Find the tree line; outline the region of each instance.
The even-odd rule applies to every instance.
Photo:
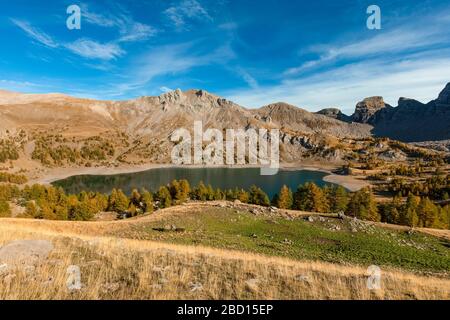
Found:
[[[27,182],[28,180],[26,176],[25,175],[8,173],[9,172],[0,172],[0,182],[4,182],[16,184],[23,184]]]
[[[423,197],[427,197],[434,200],[450,200],[450,175],[435,175],[428,178],[423,181],[407,181],[401,178],[396,178],[392,179],[389,183],[378,186],[376,190],[388,192],[397,196],[402,197],[406,197],[410,194],[417,196]]]
[[[187,180],[174,180],[169,184],[161,187],[155,192],[151,192],[145,189],[140,190],[134,189],[129,196],[119,189],[113,189],[109,195],[97,192],[82,192],[78,194],[66,194],[61,187],[57,187],[40,185],[26,186],[21,190],[16,186],[8,184],[0,185],[0,216],[10,216],[8,201],[13,200],[26,209],[20,217],[56,220],[92,220],[98,212],[115,212],[124,217],[132,217],[183,203],[189,200],[203,201],[226,200],[269,207],[273,206],[283,209],[297,210],[320,213],[341,212],[348,216],[371,221],[378,221],[415,227],[450,228],[450,212],[449,205],[443,206],[436,205],[427,197],[421,197],[409,194],[405,202],[399,196],[388,202],[377,202],[371,189],[365,188],[352,193],[340,186],[328,186],[320,187],[313,183],[306,183],[300,186],[294,191],[284,185],[272,199],[259,187],[253,186],[246,190],[239,188],[224,190],[207,185],[202,182],[197,186],[192,188]]]

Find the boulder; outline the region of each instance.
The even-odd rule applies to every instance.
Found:
[[[18,266],[27,265],[29,266],[38,264],[41,261],[47,258],[50,253],[54,248],[53,244],[49,241],[45,240],[17,240],[9,243],[5,245],[0,248],[0,264],[6,264],[9,266]]]
[[[360,123],[371,123],[371,118],[379,111],[387,106],[384,101],[382,97],[378,96],[367,98],[357,104],[354,114],[352,116],[352,121]]]

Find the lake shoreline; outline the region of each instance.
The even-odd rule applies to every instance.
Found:
[[[261,166],[241,165],[234,165],[230,166],[224,165],[211,166],[197,165],[186,165],[160,164],[146,164],[146,165],[111,167],[82,167],[60,168],[48,169],[48,171],[41,174],[41,176],[28,182],[29,185],[37,183],[47,185],[60,180],[75,176],[86,175],[99,175],[103,176],[124,174],[145,172],[152,169],[173,168],[196,169],[203,168],[207,169],[212,168],[228,168],[232,169],[247,168],[261,168]],[[280,170],[287,171],[313,171],[322,172],[327,174],[323,179],[323,181],[340,185],[351,191],[356,191],[364,187],[369,185],[366,181],[359,180],[352,176],[343,176],[332,173],[336,166],[317,165],[285,164],[280,164]]]

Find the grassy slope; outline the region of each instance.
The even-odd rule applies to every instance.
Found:
[[[314,215],[314,223],[304,219],[312,214],[297,212],[280,212],[271,215],[250,213],[253,207],[193,203],[163,210],[147,216],[121,221],[82,222],[17,219],[0,219],[0,246],[13,240],[24,239],[48,239],[56,246],[49,258],[30,272],[23,269],[9,271],[13,277],[7,280],[7,274],[0,275],[0,299],[393,299],[450,299],[450,257],[449,240],[419,233],[407,234],[407,229],[392,226],[378,227],[366,223]],[[77,265],[81,268],[82,291],[69,292],[66,286],[68,265]],[[382,268],[381,290],[367,290],[367,267],[374,264]],[[153,230],[171,224],[187,230],[183,232]]]
[[[376,265],[400,268],[413,271],[447,273],[450,269],[450,241],[419,233],[409,234],[402,230],[395,230],[374,226],[366,226],[363,222],[355,226],[352,221],[327,218],[319,220],[317,216],[314,222],[307,221],[303,218],[298,218],[291,221],[280,217],[272,216],[256,216],[250,213],[227,208],[211,207],[204,209],[194,209],[187,214],[183,212],[166,216],[162,215],[157,219],[130,224],[128,228],[121,229],[112,233],[127,238],[162,241],[180,244],[210,246],[219,248],[243,250],[267,255],[287,257],[302,260],[312,260],[346,264],[358,264],[363,266]],[[160,228],[167,225],[174,225],[180,228],[184,228],[185,232],[157,231],[153,228]],[[335,230],[335,226],[339,226],[339,230]]]

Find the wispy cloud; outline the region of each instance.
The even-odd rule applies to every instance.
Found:
[[[132,61],[128,72],[124,75],[119,83],[112,86],[111,96],[121,96],[129,94],[148,86],[156,77],[179,75],[195,68],[208,65],[219,64],[224,65],[235,57],[235,53],[228,44],[219,47],[211,51],[206,52],[202,51],[197,51],[196,46],[197,42],[189,42],[187,43],[166,45],[154,47]]]
[[[121,29],[121,37],[117,40],[120,42],[127,42],[142,41],[154,36],[159,32],[154,28],[148,25],[137,22],[133,22],[128,24]]]
[[[253,89],[255,89],[259,88],[259,85],[257,80],[244,69],[240,67],[238,67],[236,71],[237,71],[238,75]]]
[[[132,17],[124,12],[117,16],[107,16],[100,14],[94,13],[88,10],[87,6],[83,5],[83,16],[86,22],[104,27],[114,27],[118,28],[119,35],[117,39],[106,43],[101,43],[97,41],[85,38],[82,38],[70,43],[59,43],[49,35],[35,27],[26,21],[15,19],[11,19],[12,22],[34,40],[43,45],[49,48],[53,48],[62,47],[68,50],[72,53],[88,59],[113,60],[124,55],[126,51],[121,48],[120,43],[125,42],[132,42],[145,40],[155,35],[158,31],[151,26],[134,21]]]
[[[103,27],[112,27],[117,26],[117,19],[114,19],[114,17],[108,17],[102,14],[96,13],[89,10],[87,5],[83,4],[82,7],[82,16],[85,22],[91,24]]]
[[[228,31],[233,31],[237,29],[238,29],[238,24],[235,22],[229,22],[221,24],[217,27],[220,29]]]
[[[225,63],[234,57],[234,53],[231,48],[227,45],[222,46],[210,52],[204,53],[195,52],[194,42],[163,46],[151,49],[148,53],[139,58],[137,62],[139,66],[140,74],[147,82],[156,76],[168,74],[176,74],[190,69],[196,67],[217,63]]]
[[[159,88],[160,91],[164,93],[168,93],[169,92],[174,91],[174,90],[168,87],[164,86],[163,86]]]
[[[187,29],[188,20],[207,21],[212,21],[213,19],[207,11],[198,1],[194,0],[183,0],[182,2],[172,6],[165,10],[164,13],[175,27],[179,29]]]
[[[46,33],[33,26],[27,21],[12,18],[11,21],[22,30],[30,37],[39,43],[50,48],[64,47],[74,54],[90,59],[113,60],[125,54],[125,51],[121,48],[120,43],[125,42],[133,42],[146,40],[157,34],[157,29],[151,26],[135,21],[129,12],[121,8],[118,9],[118,14],[102,14],[91,11],[86,4],[81,4],[83,21],[87,23],[103,27],[110,27],[117,28],[119,34],[117,38],[111,41],[104,43],[85,38],[82,38],[70,43],[59,43]]]
[[[74,42],[66,44],[65,47],[74,53],[83,57],[91,59],[97,59],[110,60],[115,59],[121,56],[125,53],[117,44],[111,43],[102,44],[92,40],[83,38],[77,40]]]
[[[317,55],[316,59],[307,60],[298,66],[285,70],[278,79],[277,84],[233,90],[225,93],[228,98],[250,107],[259,107],[277,101],[284,101],[314,111],[327,107],[339,107],[350,113],[357,102],[367,96],[382,95],[390,105],[396,105],[399,97],[404,96],[427,102],[435,98],[446,83],[450,81],[450,35],[447,30],[450,26],[450,22],[444,14],[407,19],[409,23],[394,26],[382,31],[355,35],[349,37],[357,40],[349,41],[348,33],[345,42],[321,44],[311,46],[301,52],[309,55]]]
[[[21,20],[13,19],[11,19],[12,22],[21,29],[30,37],[41,44],[51,48],[56,48],[60,45],[53,40],[53,38],[37,28],[32,26],[29,22]]]
[[[83,3],[82,7],[83,17],[87,23],[103,27],[113,27],[118,29],[120,36],[116,42],[130,42],[146,40],[156,35],[158,30],[152,26],[135,21],[129,12],[121,8],[118,8],[119,14],[114,14],[108,13],[102,14],[91,11],[87,5]]]
[[[311,46],[307,52],[318,55],[317,59],[304,62],[299,66],[290,68],[284,72],[284,75],[291,76],[299,74],[305,71],[342,60],[346,59],[369,58],[388,54],[407,53],[423,49],[428,49],[433,46],[446,45],[450,39],[450,35],[444,30],[448,30],[449,24],[440,24],[439,27],[431,23],[431,18],[427,17],[405,27],[392,28],[389,32],[376,33],[373,37],[358,40],[344,44],[323,44]],[[435,15],[432,19],[439,19]]]
[[[49,90],[50,87],[41,85],[34,82],[26,81],[21,81],[6,79],[0,79],[0,86],[2,90],[16,91],[21,92],[37,92],[41,91],[45,89]]]
[[[15,19],[11,19],[11,21],[33,39],[39,43],[53,49],[60,47],[64,48],[75,54],[85,58],[92,59],[112,60],[121,56],[125,53],[116,43],[107,43],[103,44],[90,39],[82,38],[70,43],[58,43],[50,36],[30,24],[29,22]]]
[[[398,97],[408,97],[427,102],[435,98],[449,80],[450,68],[450,50],[444,50],[438,54],[432,53],[417,54],[406,57],[400,61],[394,61],[387,59],[376,59],[349,64],[330,70],[315,73],[309,76],[298,79],[285,80],[277,85],[250,90],[242,89],[226,93],[226,97],[248,107],[259,107],[277,101],[284,101],[316,112],[322,108],[333,106],[343,108],[347,112],[351,111],[357,102],[368,96],[382,95],[389,104],[396,105]]]

